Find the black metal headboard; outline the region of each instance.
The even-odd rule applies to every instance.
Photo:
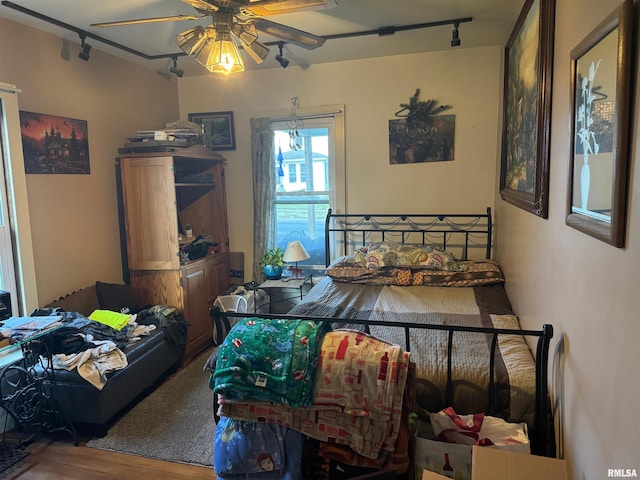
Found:
[[[491,259],[492,237],[492,225],[491,208],[488,207],[485,214],[348,214],[334,213],[329,209],[325,223],[325,249],[326,267],[337,256],[350,254],[356,249],[370,242],[391,241],[421,245],[427,245],[452,252],[460,261],[475,258]]]

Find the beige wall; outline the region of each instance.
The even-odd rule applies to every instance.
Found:
[[[251,172],[250,118],[274,112],[290,113],[290,98],[299,97],[300,108],[338,104],[345,104],[346,158],[346,202],[348,211],[454,212],[459,211],[482,212],[488,206],[493,206],[495,186],[496,133],[499,111],[501,48],[487,47],[316,65],[304,70],[293,66],[227,77],[203,76],[182,78],[179,83],[181,117],[187,119],[188,113],[232,110],[234,114],[237,150],[222,152],[229,159],[226,180],[228,196],[231,251],[245,251],[245,274],[251,272],[253,228],[253,216]],[[454,107],[445,113],[455,114],[455,161],[397,165],[389,165],[388,122],[400,108],[400,103],[407,103],[418,87],[421,91],[420,100],[434,99]]]
[[[178,83],[180,117],[186,119],[188,112],[234,111],[238,149],[226,153],[231,248],[247,252],[245,271],[249,269],[253,231],[250,168],[249,117],[276,110],[289,111],[289,98],[299,96],[301,108],[330,104],[346,104],[347,209],[351,210],[476,211],[496,203],[497,256],[506,273],[508,293],[526,329],[552,322],[556,331],[552,349],[562,333],[565,337],[564,385],[566,414],[564,427],[566,451],[573,479],[606,479],[608,468],[638,468],[636,432],[640,416],[639,347],[640,327],[637,319],[640,308],[639,239],[640,200],[633,190],[640,179],[637,170],[640,98],[634,104],[627,248],[618,250],[564,225],[569,146],[569,51],[611,11],[611,2],[600,0],[557,0],[555,59],[554,65],[549,220],[544,220],[504,202],[497,195],[499,101],[501,97],[500,48],[469,49],[313,66],[303,71],[293,66],[225,78],[201,77],[181,78]],[[88,119],[92,175],[31,175],[27,177],[40,303],[98,279],[119,281],[120,271],[113,161],[118,146],[136,130],[159,127],[178,116],[175,80],[93,50],[88,64],[77,59],[78,44],[71,44],[70,60],[60,59],[62,40],[0,19],[0,81],[19,84],[21,109]],[[423,96],[452,104],[456,120],[456,156],[454,162],[410,165],[388,165],[387,122],[418,87]],[[25,44],[19,50],[9,47],[17,37]]]
[[[114,162],[118,148],[138,130],[164,127],[167,122],[179,119],[175,76],[162,75],[148,68],[107,55],[93,48],[88,63],[77,58],[79,43],[68,43],[68,60],[62,58],[63,41],[59,38],[0,18],[0,81],[15,84],[23,91],[19,96],[19,108],[23,110],[88,120],[91,175],[26,175],[39,303],[29,308],[41,306],[66,293],[91,284],[97,280],[122,282]]]
[[[534,328],[549,322],[556,328],[552,348],[563,334],[565,338],[564,380],[566,417],[564,425],[566,454],[574,479],[604,479],[609,468],[634,468],[640,472],[637,435],[640,415],[640,358],[638,344],[640,333],[639,313],[640,257],[640,199],[636,192],[640,174],[637,168],[640,101],[638,94],[633,108],[628,232],[625,249],[617,249],[565,225],[569,149],[570,89],[570,51],[619,3],[599,0],[559,0],[557,4],[552,117],[549,220],[541,219],[496,198],[498,259],[505,271],[509,296],[525,328]],[[637,77],[632,87],[638,92]]]

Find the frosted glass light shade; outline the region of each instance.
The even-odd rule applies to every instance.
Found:
[[[217,32],[215,39],[212,44],[205,66],[210,71],[213,73],[229,74],[244,71],[245,68],[238,49],[233,41],[230,33],[224,32]]]

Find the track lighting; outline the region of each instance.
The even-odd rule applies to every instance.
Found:
[[[287,68],[290,62],[283,55],[283,50],[284,42],[278,42],[279,52],[279,54],[275,56],[275,58],[281,66],[283,68]]]
[[[177,77],[181,78],[184,74],[184,70],[177,67],[177,56],[172,56],[173,66],[169,69],[171,73],[174,73]]]
[[[81,47],[82,49],[78,55],[79,58],[85,61],[88,61],[90,56],[91,45],[85,42],[86,36],[85,34],[81,33],[79,34],[81,41]]]
[[[452,34],[451,47],[460,46],[461,42],[460,43],[459,32],[459,23],[455,22],[457,23],[454,23],[454,28]]]

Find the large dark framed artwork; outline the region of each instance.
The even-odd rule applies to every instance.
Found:
[[[571,109],[572,117],[568,183],[566,224],[616,247],[624,247],[625,232],[629,153],[629,131],[631,95],[633,4],[632,0],[625,1],[596,27],[590,34],[571,51]]]
[[[25,111],[20,111],[21,131],[25,169],[25,174],[90,174],[87,121],[65,117]]]
[[[189,121],[200,124],[202,130],[203,144],[212,150],[236,150],[233,112],[229,111],[224,112],[191,113],[187,116]]]
[[[501,197],[508,202],[543,218],[548,218],[551,93],[555,12],[555,0],[526,0],[505,48],[505,64],[500,189]]]

